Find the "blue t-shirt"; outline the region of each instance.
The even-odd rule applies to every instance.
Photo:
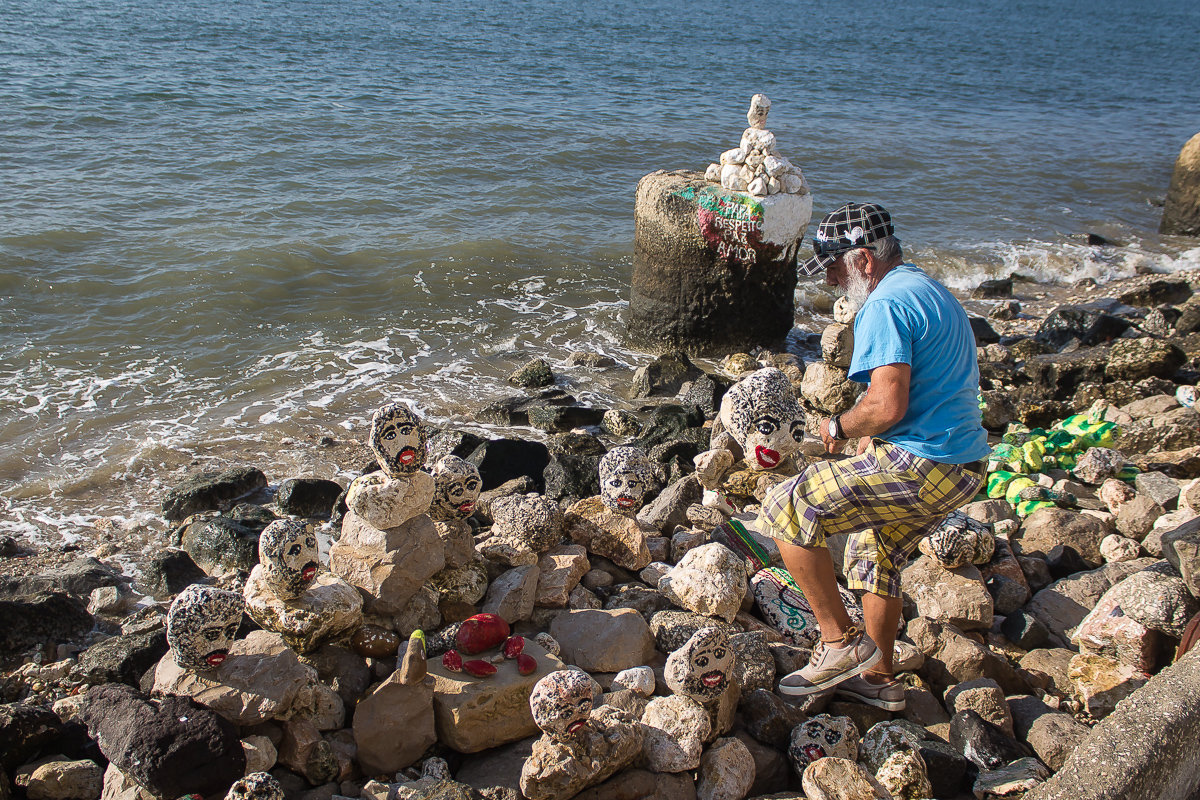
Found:
[[[901,421],[877,437],[918,455],[944,463],[971,463],[990,453],[978,403],[979,375],[974,337],[965,311],[949,291],[916,266],[901,263],[885,275],[859,311],[854,324],[854,350],[848,377],[856,382],[869,382],[871,369],[890,364],[905,363],[911,367],[908,409]]]

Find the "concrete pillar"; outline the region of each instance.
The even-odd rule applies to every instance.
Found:
[[[811,219],[812,194],[776,194],[758,198],[707,182],[702,173],[690,171],[656,172],[643,177],[637,187],[635,211],[635,249],[628,326],[631,342],[651,352],[682,350],[695,355],[716,355],[747,350],[757,345],[778,345],[793,326],[797,247]]]
[[[1195,236],[1200,236],[1200,132],[1185,144],[1176,162],[1167,193],[1162,220],[1159,229],[1161,233]]]

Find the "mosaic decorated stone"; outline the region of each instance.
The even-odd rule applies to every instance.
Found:
[[[389,477],[398,478],[409,476],[421,469],[426,459],[426,434],[420,419],[406,403],[396,402],[382,407],[373,414],[369,438],[369,444],[380,466]]]
[[[810,604],[798,586],[785,569],[776,567],[769,567],[754,574],[750,579],[751,587],[755,600],[764,620],[781,633],[785,641],[792,645],[812,649],[820,638],[820,631]],[[839,593],[848,614],[856,626],[863,626],[863,614],[855,595],[839,584]]]
[[[446,455],[437,461],[432,470],[434,481],[434,497],[429,512],[430,517],[436,521],[464,519],[472,515],[482,486],[482,482],[478,469],[473,463],[453,455]]]
[[[665,668],[665,681],[674,693],[692,697],[701,703],[706,704],[719,697],[728,685],[734,665],[734,654],[725,630],[718,627],[705,627],[695,632],[683,646],[669,655]]]
[[[280,598],[289,599],[300,596],[311,586],[316,577],[319,561],[317,538],[303,522],[290,519],[280,519],[269,524],[261,534],[258,547],[263,580]]]
[[[652,468],[645,451],[637,447],[622,446],[611,449],[599,462],[600,493],[603,503],[609,508],[620,513],[633,514],[641,507],[645,496],[650,490],[654,481]]]
[[[285,800],[285,794],[282,786],[276,778],[265,772],[257,772],[246,775],[231,786],[226,796],[226,800]]]
[[[591,677],[579,670],[558,670],[547,675],[536,683],[529,698],[529,703],[535,724],[552,740],[565,741],[580,733],[586,725],[593,706],[593,690]]]
[[[194,583],[178,595],[168,611],[166,636],[176,664],[185,669],[210,670],[220,666],[227,656],[241,622],[245,604],[242,595]]]
[[[724,430],[730,433],[742,450],[749,468],[762,470],[773,469],[798,450],[804,435],[805,417],[789,381],[782,371],[772,366],[752,372],[727,391],[722,400],[719,420]]]
[[[991,560],[995,549],[995,539],[991,527],[970,517],[960,511],[950,513],[936,530],[917,544],[920,552],[932,558],[945,569],[952,569],[969,564],[982,565]]]
[[[825,714],[820,714],[809,719],[795,727],[792,732],[787,755],[797,775],[801,775],[809,764],[821,758],[830,757],[842,758],[852,761],[856,761],[859,747],[859,732],[853,721],[848,717],[836,717]]]

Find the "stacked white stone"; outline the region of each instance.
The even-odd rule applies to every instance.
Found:
[[[764,127],[771,101],[764,95],[755,94],[746,117],[751,126],[745,130],[738,147],[725,151],[720,158],[720,163],[710,164],[705,175],[707,181],[720,184],[725,189],[746,192],[758,198],[781,193],[804,195],[810,191],[800,168],[778,153],[775,135]]]

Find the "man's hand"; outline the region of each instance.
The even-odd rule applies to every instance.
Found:
[[[830,454],[840,453],[846,441],[833,438],[829,432],[830,422],[831,418],[821,418],[818,423],[820,433],[826,452]]]
[[[872,443],[872,437],[868,436],[864,436],[859,438],[856,455],[859,456],[863,455],[870,447]]]

